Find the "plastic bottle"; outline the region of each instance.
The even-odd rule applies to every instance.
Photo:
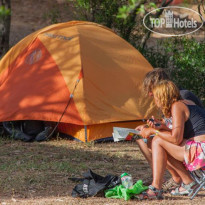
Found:
[[[121,180],[122,184],[126,189],[130,189],[133,185],[132,175],[131,177],[131,175],[127,173],[123,173],[121,176]]]

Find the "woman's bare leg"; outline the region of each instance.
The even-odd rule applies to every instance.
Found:
[[[188,184],[192,182],[193,180],[190,175],[189,172],[190,171],[187,171],[183,163],[177,160],[171,156],[169,155],[167,155],[169,163],[170,163],[170,167],[171,165],[180,177],[184,183],[184,184]]]
[[[148,140],[148,141],[147,145],[142,139],[138,139],[140,140],[136,140],[136,142],[138,145],[142,153],[148,162],[152,170],[152,155],[151,148],[152,140]],[[168,160],[167,164],[167,168],[171,175],[173,179],[176,183],[180,183],[181,182],[181,178],[180,177],[174,169],[174,168],[169,162]]]
[[[172,166],[169,161],[169,157],[168,156],[167,166],[168,167],[166,167],[169,172],[170,173],[172,178],[175,182],[179,184],[180,183],[182,182],[181,178],[177,172],[176,173],[175,167]]]
[[[153,174],[153,180],[152,185],[158,189],[160,189],[162,188],[163,178],[167,163],[167,154],[166,152],[161,146],[157,145],[156,144],[154,140],[153,139],[152,146],[152,150]]]
[[[168,159],[170,163],[174,168],[185,184],[189,184],[193,181],[189,174],[189,172],[187,171],[182,163],[184,159],[184,149],[185,149],[183,145],[179,146],[175,145],[164,140],[159,137],[155,136],[152,142],[152,150],[153,170],[153,181],[152,185],[158,189],[161,189],[163,177],[167,162],[167,158]]]
[[[152,168],[152,154],[147,144],[141,139],[137,140],[136,141],[136,142],[138,145],[142,153],[148,162],[151,168]]]

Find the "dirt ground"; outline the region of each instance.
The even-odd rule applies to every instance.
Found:
[[[29,34],[39,29],[54,23],[70,21],[75,19],[73,12],[73,7],[71,3],[67,3],[67,0],[34,0],[36,1],[30,0],[12,0],[11,3],[11,8],[12,12],[11,21],[10,44],[12,46],[14,45],[23,38]]]
[[[165,199],[161,201],[145,201],[141,202],[136,200],[125,201],[124,199],[109,199],[102,197],[95,197],[84,199],[75,198],[71,197],[72,188],[79,183],[69,181],[67,177],[82,177],[82,174],[90,169],[101,176],[105,176],[109,174],[120,176],[123,172],[127,172],[131,174],[134,182],[140,179],[144,182],[152,179],[151,169],[141,153],[136,143],[132,142],[114,143],[115,142],[103,143],[81,143],[64,139],[56,139],[46,142],[39,143],[35,142],[31,143],[26,143],[9,139],[0,138],[0,198],[0,205],[15,204],[21,204],[26,205],[35,204],[40,205],[55,204],[64,205],[69,204],[78,205],[83,204],[88,205],[92,204],[109,205],[118,205],[125,204],[129,205],[138,204],[194,204],[204,204],[205,191],[201,191],[196,198],[192,201],[187,197],[173,197],[169,194],[165,194]],[[164,178],[169,178],[168,172]]]

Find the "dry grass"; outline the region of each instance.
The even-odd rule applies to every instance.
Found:
[[[135,143],[106,143],[98,144],[90,143],[86,144],[65,140],[56,140],[40,143],[27,143],[5,139],[0,139],[0,201],[2,205],[13,204],[79,204],[87,204],[117,205],[124,204],[172,204],[202,204],[205,192],[201,192],[192,202],[186,197],[172,197],[166,194],[166,199],[160,202],[153,201],[151,202],[139,202],[135,200],[126,202],[122,199],[108,199],[101,197],[94,197],[86,199],[76,199],[71,197],[72,190],[76,184],[68,180],[68,177],[82,177],[82,173],[86,171],[90,168],[96,173],[104,176],[108,174],[120,175],[121,173],[126,172],[131,173],[135,181],[139,179],[145,180],[151,177],[151,171],[147,163],[144,159]]]

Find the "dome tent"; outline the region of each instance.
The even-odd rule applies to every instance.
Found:
[[[155,110],[152,102],[142,95],[142,82],[146,73],[153,69],[143,56],[132,46],[109,29],[105,27],[91,22],[71,21],[71,22],[56,24],[46,27],[33,33],[26,37],[13,47],[9,51],[0,61],[0,121],[31,120],[37,120],[57,122],[62,118],[58,127],[60,131],[71,135],[82,141],[90,141],[111,136],[113,126],[124,126],[133,128],[140,123],[140,120],[151,116]],[[70,103],[66,110],[64,109],[70,99]]]

